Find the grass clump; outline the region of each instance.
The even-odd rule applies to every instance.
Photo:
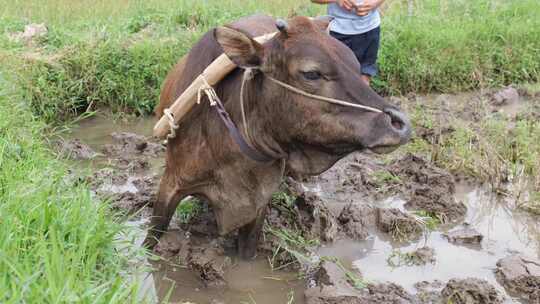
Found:
[[[439,215],[423,210],[417,210],[419,211],[414,211],[413,214],[417,219],[417,221],[421,223],[427,230],[432,231],[436,230],[440,225],[444,222]]]
[[[309,267],[314,263],[313,258],[312,249],[320,244],[318,239],[308,239],[303,236],[301,231],[285,228],[276,228],[266,224],[262,227],[266,237],[272,237],[275,241],[276,246],[272,248],[272,253],[270,257],[268,257],[269,264],[272,270],[277,270],[289,267],[301,267],[305,266]]]
[[[393,2],[383,18],[383,33],[380,58],[381,77],[376,84],[382,90],[390,93],[423,92],[436,91],[440,92],[463,91],[486,87],[500,86],[513,83],[536,82],[540,80],[540,63],[534,59],[540,56],[538,45],[540,36],[540,3],[534,0],[514,1],[481,0],[470,1],[423,0],[415,1],[416,5],[412,11],[408,10],[405,2]]]
[[[201,201],[194,197],[190,197],[185,199],[181,202],[176,210],[176,215],[179,219],[181,224],[185,224],[189,223],[191,219],[201,213],[202,209]]]
[[[65,302],[90,303],[124,303],[136,300],[138,286],[128,278],[130,270],[126,270],[128,257],[123,257],[119,250],[121,241],[115,239],[118,233],[127,229],[114,221],[108,205],[94,200],[87,188],[68,177],[68,169],[51,155],[43,142],[43,124],[34,118],[17,96],[9,95],[2,91],[0,97],[0,216],[0,292],[0,303],[42,303]]]

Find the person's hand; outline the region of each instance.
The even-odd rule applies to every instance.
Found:
[[[360,16],[364,16],[368,14],[372,11],[378,8],[384,1],[385,0],[365,0],[359,5],[355,6],[356,8],[356,14]]]
[[[346,10],[350,11],[354,8],[356,4],[355,4],[354,0],[337,0],[336,2],[338,5]]]

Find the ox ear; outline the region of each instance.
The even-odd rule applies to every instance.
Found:
[[[220,27],[215,29],[214,36],[223,49],[225,54],[237,65],[241,67],[255,67],[261,65],[264,52],[263,46],[245,34],[239,31],[226,27]]]

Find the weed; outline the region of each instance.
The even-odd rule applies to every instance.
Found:
[[[311,248],[319,245],[319,241],[315,239],[307,239],[303,237],[301,232],[284,228],[274,228],[267,224],[264,224],[264,232],[270,236],[274,237],[277,241],[277,246],[272,249],[272,255],[269,259],[269,263],[272,269],[275,270],[281,269],[295,264],[297,266],[313,264]]]
[[[524,210],[531,213],[538,215],[540,215],[540,192],[538,191],[532,191],[534,192],[530,193],[530,197],[528,201],[523,204],[522,203],[519,207]]]
[[[292,289],[288,294],[288,299],[287,304],[294,304],[295,302],[294,292]]]
[[[418,210],[420,211],[414,211],[412,214],[416,216],[418,221],[422,223],[428,230],[433,231],[435,230],[443,223],[439,216],[433,213],[422,210]]]
[[[389,183],[393,183],[396,184],[401,183],[401,181],[400,177],[388,171],[384,170],[380,170],[372,173],[372,175],[376,184],[381,186]]]
[[[389,257],[387,259],[387,264],[391,267],[395,268],[403,266],[415,266],[424,264],[415,252],[403,252],[400,250],[393,250]]]
[[[181,202],[176,210],[176,215],[179,219],[181,224],[185,224],[189,223],[192,218],[193,218],[202,211],[201,203],[200,200],[194,197],[190,197],[185,199]]]

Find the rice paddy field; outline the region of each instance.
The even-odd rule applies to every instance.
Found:
[[[147,295],[144,281],[135,279],[156,265],[134,261],[158,259],[125,236],[135,233],[125,214],[115,208],[111,198],[97,195],[78,165],[55,149],[55,141],[79,130],[80,137],[97,130],[84,128],[84,119],[106,113],[107,120],[115,122],[106,129],[113,132],[123,121],[147,121],[158,101],[161,85],[168,71],[207,30],[247,15],[264,14],[285,18],[297,15],[315,16],[325,14],[325,7],[306,1],[278,0],[125,0],[111,1],[25,0],[1,0],[0,7],[0,303],[102,303],[181,302],[190,300],[177,295],[179,289],[163,283],[153,295]],[[535,228],[540,212],[540,125],[540,3],[536,0],[413,0],[388,0],[381,9],[383,15],[381,48],[379,60],[380,76],[374,80],[374,90],[386,97],[401,100],[401,107],[410,114],[417,132],[411,143],[389,159],[379,160],[384,166],[408,153],[424,157],[428,163],[462,180],[473,179],[475,185],[489,186],[489,193],[505,193],[525,215],[531,231],[526,234],[534,245],[523,250],[540,255],[540,236]],[[493,93],[509,86],[516,89],[524,103],[503,108],[510,116],[492,114],[502,109],[491,103]],[[266,233],[288,243],[289,255],[316,245],[304,234],[300,240],[285,230],[267,228]],[[405,178],[380,167],[372,176],[377,189],[406,182]],[[284,303],[305,303],[299,298],[297,286],[283,291]],[[23,37],[26,26],[43,23],[47,32],[27,38]],[[187,222],[199,209],[186,203],[177,216]],[[275,203],[290,209],[289,193],[284,191]],[[271,296],[258,301],[246,296],[245,303],[265,303]],[[223,303],[241,303],[236,294]],[[510,222],[520,222],[522,218],[515,216]],[[83,164],[84,171],[96,168]]]

